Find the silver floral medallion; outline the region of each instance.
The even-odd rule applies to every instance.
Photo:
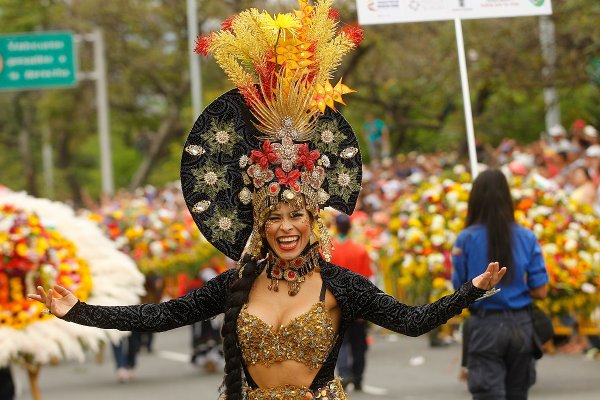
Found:
[[[252,199],[252,194],[250,190],[246,187],[245,187],[239,192],[238,196],[243,205],[247,205],[251,203]]]
[[[345,159],[349,159],[353,157],[358,153],[358,149],[355,147],[350,147],[343,149],[340,154],[340,157]]]
[[[199,202],[198,202],[193,206],[192,211],[195,213],[201,213],[205,212],[208,208],[210,206],[211,202],[207,200],[203,200]]]
[[[185,147],[185,151],[190,154],[194,156],[200,156],[206,153],[205,152],[204,148],[198,145],[189,145]]]
[[[249,161],[249,157],[246,155],[242,155],[239,160],[239,164],[240,168],[244,168],[248,165]]]

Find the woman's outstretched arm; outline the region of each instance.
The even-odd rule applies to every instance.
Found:
[[[147,331],[158,332],[172,329],[199,321],[211,318],[223,312],[225,307],[228,288],[237,271],[228,270],[208,282],[200,288],[190,292],[184,296],[158,304],[145,304],[126,306],[105,306],[91,305],[80,301],[68,290],[60,286],[56,286],[46,292],[42,287],[37,287],[37,293],[28,295],[29,298],[42,302],[54,315],[67,321],[89,326],[107,329],[115,329],[127,331]]]
[[[359,305],[355,310],[355,318],[363,318],[383,327],[408,336],[419,336],[446,322],[452,317],[461,313],[463,309],[467,307],[495,286],[505,274],[507,268],[499,268],[498,263],[490,263],[486,271],[469,282],[465,283],[454,293],[429,304],[418,306],[409,306],[398,301],[393,297],[384,293],[368,281],[359,276],[353,277],[350,287],[358,288],[354,291],[356,298],[352,301]],[[359,290],[358,286],[363,286]]]

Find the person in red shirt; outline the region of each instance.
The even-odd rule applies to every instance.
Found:
[[[352,382],[355,391],[362,391],[362,380],[366,364],[366,352],[368,348],[367,337],[367,321],[358,318],[347,330],[339,355],[337,364],[338,372],[342,379],[342,383],[345,388]],[[349,216],[343,213],[336,216],[335,222],[337,234],[333,242],[333,248],[331,252],[331,263],[348,269],[372,280],[374,274],[371,268],[371,261],[367,251],[364,246],[350,239],[349,234],[352,225]]]

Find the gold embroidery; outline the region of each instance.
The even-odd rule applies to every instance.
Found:
[[[313,399],[344,400],[349,400],[343,389],[340,379],[336,378],[322,387],[315,390],[311,390],[305,386],[299,386],[287,385],[270,388],[262,388],[252,389],[248,387],[244,389],[247,400],[270,400],[274,399],[281,400],[309,400]]]
[[[247,303],[242,308],[237,321],[238,335],[241,351],[247,365],[261,364],[266,365],[289,360],[297,361],[313,369],[319,369],[326,359],[337,336],[334,330],[332,322],[324,303],[320,301],[313,305],[309,311],[292,319],[287,325],[281,327],[276,331],[273,327],[247,311]]]

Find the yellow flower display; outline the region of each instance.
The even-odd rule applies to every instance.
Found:
[[[395,203],[389,228],[392,234],[391,249],[381,254],[382,264],[387,266],[391,278],[389,290],[395,292],[399,298],[413,304],[421,304],[438,298],[453,291],[449,278],[451,273],[451,249],[459,232],[464,228],[470,184],[469,176],[460,176],[456,180],[433,178],[415,188],[414,193],[403,196]],[[538,187],[534,179],[524,179],[519,177],[510,182],[515,206],[515,217],[517,222],[533,230],[541,244],[550,280],[549,295],[542,306],[555,315],[570,313],[586,320],[600,302],[600,239],[600,221],[590,208],[582,208],[570,203],[563,192],[547,192]]]

